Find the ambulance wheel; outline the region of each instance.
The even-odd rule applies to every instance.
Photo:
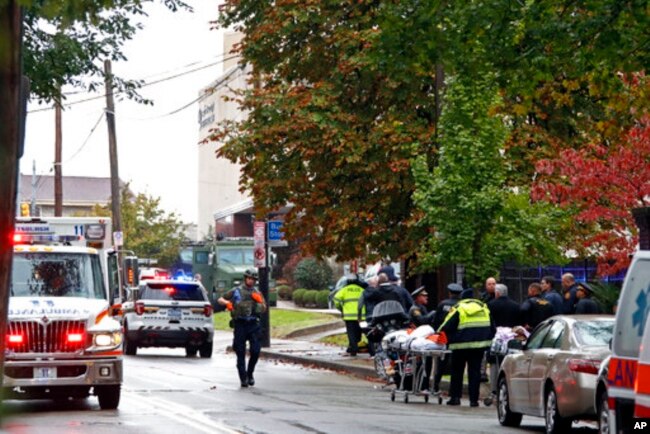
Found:
[[[121,392],[121,384],[111,385],[95,386],[95,395],[97,395],[100,407],[103,410],[112,410],[117,408],[119,404]]]

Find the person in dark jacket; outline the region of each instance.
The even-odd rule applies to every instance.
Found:
[[[487,303],[495,298],[495,290],[497,283],[496,278],[492,277],[488,277],[485,282],[485,286],[484,290],[481,294],[481,301]]]
[[[550,303],[541,297],[541,287],[539,283],[531,283],[528,288],[528,299],[522,303],[520,312],[522,325],[529,331],[533,330],[538,324],[554,315],[554,309]]]
[[[460,405],[464,372],[467,364],[468,380],[468,389],[471,407],[477,407],[478,405],[481,372],[481,364],[486,349],[490,347],[496,330],[487,305],[479,300],[471,298],[463,298],[452,309],[441,326],[439,332],[447,336],[453,359],[450,389],[450,398],[446,405]],[[471,297],[472,292],[462,291],[466,296]]]
[[[578,300],[576,305],[576,309],[575,314],[601,314],[602,311],[596,301],[592,299],[593,292],[593,288],[589,284],[585,282],[577,283],[577,289],[576,296]]]
[[[563,297],[563,314],[571,314],[575,313],[575,305],[577,302],[576,291],[577,293],[577,285],[575,281],[575,277],[570,273],[564,273],[562,277],[561,283],[563,291],[562,295]]]
[[[494,322],[495,327],[513,327],[521,325],[520,310],[520,304],[508,297],[508,287],[504,284],[497,284],[495,288],[495,298],[487,303],[492,318]],[[500,362],[496,356],[490,355],[488,359],[490,365],[489,374],[489,380],[493,396],[496,396],[496,386],[498,373]]]
[[[555,280],[553,276],[548,275],[543,277],[540,282],[540,284],[542,291],[542,297],[550,303],[553,307],[555,315],[562,314],[564,310],[562,297],[554,288],[554,284]]]
[[[450,311],[452,307],[456,305],[460,299],[460,295],[463,290],[462,286],[456,283],[450,283],[447,287],[449,298],[443,300],[437,305],[433,319],[432,325],[436,333]],[[439,387],[443,373],[447,370],[451,359],[449,355],[443,359],[439,361],[434,377],[434,385],[433,389],[434,393],[439,393]]]
[[[417,327],[424,325],[431,325],[435,312],[429,312],[427,307],[428,301],[428,294],[424,286],[421,286],[414,291],[412,295],[414,302],[409,311],[409,317],[412,324]]]
[[[495,290],[495,298],[487,303],[491,315],[494,321],[496,327],[514,327],[521,324],[520,311],[520,304],[508,297],[508,289],[506,285],[502,284],[497,284]]]
[[[384,274],[387,276],[388,280],[396,289],[402,299],[401,303],[405,308],[406,312],[408,312],[413,304],[413,299],[410,293],[403,287],[399,283],[399,278],[395,273],[394,268],[390,265],[386,265],[379,270],[379,274]]]

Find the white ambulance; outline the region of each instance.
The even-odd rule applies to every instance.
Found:
[[[640,250],[634,256],[625,278],[619,299],[616,316],[616,320],[612,342],[612,354],[608,365],[604,366],[597,388],[597,403],[599,414],[600,432],[616,434],[634,432],[634,418],[650,418],[650,323],[648,319],[650,311],[650,250]]]
[[[3,384],[3,399],[53,399],[84,398],[92,394],[97,395],[101,409],[115,409],[119,404],[122,379],[122,335],[120,323],[112,318],[113,300],[119,289],[120,282],[116,255],[110,250],[111,219],[109,218],[71,218],[19,219],[16,224],[6,337]]]

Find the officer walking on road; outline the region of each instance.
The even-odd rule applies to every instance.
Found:
[[[233,348],[237,357],[237,366],[241,387],[253,386],[255,382],[253,374],[261,351],[260,336],[261,329],[260,322],[260,315],[267,309],[263,296],[256,288],[257,274],[254,269],[249,269],[244,272],[244,284],[234,288],[219,298],[217,302],[231,312],[232,319],[231,324],[234,330]],[[247,368],[245,358],[247,340],[250,346],[250,356]]]
[[[364,285],[356,274],[350,274],[347,278],[346,285],[339,290],[334,297],[334,302],[335,306],[342,314],[343,319],[345,323],[348,340],[348,353],[352,356],[356,356],[358,352],[358,345],[361,340],[362,331],[359,321],[365,320],[363,309],[359,315],[359,300],[364,290]]]

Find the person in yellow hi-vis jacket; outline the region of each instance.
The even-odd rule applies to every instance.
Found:
[[[359,300],[363,292],[365,285],[356,274],[347,275],[347,281],[346,285],[336,292],[333,300],[336,308],[342,313],[342,317],[345,323],[348,340],[348,353],[352,356],[356,356],[358,351],[358,345],[361,339],[362,331],[359,321],[365,320],[365,314],[364,310],[359,318]]]
[[[479,300],[473,298],[473,290],[467,289],[461,293],[461,299],[450,311],[437,332],[445,334],[449,343],[448,347],[452,352],[452,362],[450,393],[450,398],[446,405],[460,405],[460,400],[462,393],[463,376],[466,363],[468,374],[468,389],[471,407],[478,407],[481,372],[481,364],[485,350],[491,345],[496,329],[487,305]]]

